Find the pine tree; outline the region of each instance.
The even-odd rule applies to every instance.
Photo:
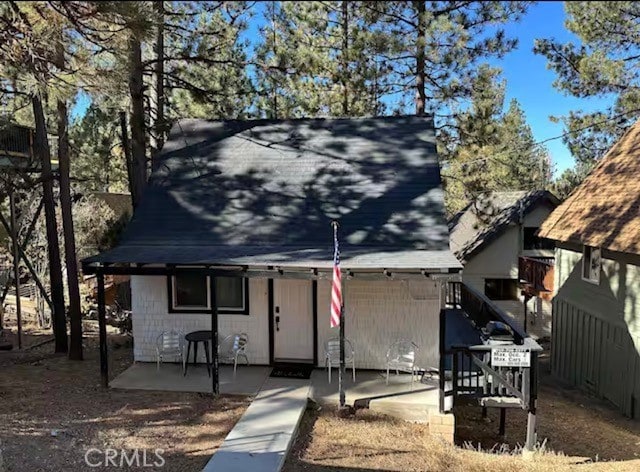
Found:
[[[392,88],[389,93],[397,97],[395,108],[400,113],[414,108],[416,114],[435,113],[439,125],[447,124],[453,117],[455,108],[469,98],[472,92],[471,86],[478,74],[478,65],[488,58],[499,58],[515,47],[516,41],[507,37],[499,25],[519,19],[527,8],[529,2],[492,2],[428,1],[415,1],[365,2],[366,7],[377,20],[376,27],[385,40],[386,48],[386,66],[390,68]]]
[[[534,51],[546,57],[550,68],[558,75],[554,84],[557,89],[578,98],[611,97],[613,104],[605,110],[592,113],[576,110],[562,118],[568,131],[565,141],[580,167],[566,183],[579,181],[576,177],[585,174],[584,169],[590,167],[592,161],[602,156],[634,121],[640,117],[640,23],[640,4],[632,1],[607,2],[603,1],[564,2],[567,18],[564,26],[580,39],[579,45],[572,42],[562,43],[553,39],[537,39]]]
[[[256,60],[258,67],[256,88],[262,91],[257,107],[267,116],[276,117],[355,116],[377,115],[383,112],[381,98],[386,92],[385,71],[380,65],[380,51],[384,50],[383,42],[372,28],[372,17],[361,2],[338,1],[320,2],[271,2],[265,6],[266,25],[262,30]]]
[[[165,91],[167,110],[166,122],[182,117],[207,118],[245,118],[253,101],[254,92],[248,74],[250,66],[246,51],[248,43],[241,37],[246,28],[251,6],[244,2],[165,2],[164,45],[164,60]],[[158,60],[157,51],[153,59],[144,61],[146,66]]]
[[[472,85],[471,104],[468,109],[458,114],[453,126],[448,127],[448,131],[455,130],[455,134],[447,133],[441,134],[446,145],[442,154],[445,159],[443,174],[446,188],[446,203],[448,214],[454,214],[470,203],[488,192],[510,190],[530,190],[549,188],[551,175],[550,162],[546,148],[537,145],[520,104],[515,100],[511,101],[507,110],[503,112],[504,104],[505,82],[497,80],[498,70],[483,65],[479,70],[477,78]]]

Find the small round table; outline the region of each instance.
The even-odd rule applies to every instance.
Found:
[[[198,331],[191,332],[185,335],[185,339],[188,343],[187,348],[187,352],[185,364],[184,375],[186,376],[190,353],[192,344],[194,345],[194,349],[193,364],[196,365],[198,346],[199,342],[204,344],[206,360],[207,370],[209,377],[211,376],[210,345],[212,338],[211,331],[205,330],[200,330]]]

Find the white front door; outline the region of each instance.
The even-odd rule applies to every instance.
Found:
[[[274,356],[276,361],[292,361],[313,362],[313,337],[312,284],[311,280],[274,279],[274,326],[275,330],[274,341]]]

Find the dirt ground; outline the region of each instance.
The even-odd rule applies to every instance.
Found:
[[[525,460],[519,452],[525,439],[526,413],[517,409],[508,410],[506,436],[502,439],[498,434],[499,412],[489,410],[488,420],[481,419],[481,410],[477,405],[456,407],[456,446],[447,445],[442,441],[429,435],[427,426],[405,422],[364,410],[351,419],[338,419],[331,410],[310,408],[305,416],[300,434],[285,467],[286,472],[302,470],[312,472],[346,471],[363,472],[376,470],[395,471],[507,472],[524,471],[544,472],[572,470],[587,471],[640,471],[640,424],[625,418],[606,404],[585,396],[577,391],[561,386],[546,373],[548,368],[543,361],[538,406],[538,435],[541,446],[534,456]]]
[[[200,471],[247,407],[246,398],[226,397],[215,400],[208,395],[188,393],[106,390],[100,387],[98,350],[94,326],[90,323],[86,326],[85,361],[67,361],[66,356],[52,354],[53,344],[47,343],[28,351],[0,352],[0,472],[111,470],[115,468],[93,468],[85,463],[85,455],[90,448],[124,450],[132,457],[134,448],[147,449],[147,463],[159,462],[154,454],[156,449],[161,449],[165,464],[162,471]],[[110,337],[110,373],[112,378],[130,365],[132,358],[131,342],[129,338],[112,333]],[[117,470],[151,470],[143,467],[141,450],[138,460],[130,467],[118,467]],[[89,461],[94,464],[106,460],[99,452],[89,451]]]
[[[166,463],[161,470],[174,471],[200,470],[248,406],[247,399],[227,396],[216,400],[207,395],[182,393],[108,390],[101,389],[95,322],[88,322],[85,327],[85,362],[70,362],[66,357],[52,354],[53,344],[45,343],[29,350],[0,352],[0,472],[110,470],[114,468],[90,467],[85,462],[85,454],[92,448],[132,451],[146,449],[152,463],[154,451],[159,448]],[[523,471],[544,472],[569,470],[602,471],[640,471],[640,425],[623,417],[607,405],[568,388],[561,388],[547,374],[543,363],[538,410],[538,434],[543,447],[531,459],[523,459],[517,446],[523,443],[526,419],[524,412],[515,410],[508,411],[506,438],[498,437],[498,413],[490,410],[489,421],[483,420],[478,406],[456,407],[456,447],[430,436],[425,425],[413,424],[361,410],[353,419],[338,419],[331,410],[310,406],[303,421],[299,436],[285,465],[285,470],[318,472],[341,471],[364,472],[376,470],[396,471],[507,472]],[[110,331],[110,371],[112,378],[130,365],[132,359],[131,340]],[[30,332],[32,346],[48,339],[49,333]],[[93,463],[105,459],[95,452],[89,457]],[[138,470],[146,468],[125,465],[117,470]]]
[[[567,440],[574,446],[579,443],[591,452],[585,456],[564,454],[549,445],[529,458],[524,458],[518,451],[496,443],[481,451],[474,449],[471,445],[453,446],[429,435],[428,426],[406,422],[368,411],[360,411],[353,419],[338,419],[334,411],[309,409],[304,418],[298,438],[285,465],[284,471],[331,472],[405,471],[456,472],[535,472],[568,471],[602,472],[606,471],[633,472],[640,470],[640,458],[630,458],[640,450],[640,437],[598,418],[589,422],[573,422],[575,429]],[[604,440],[609,444],[622,437],[628,441],[620,445],[618,454],[608,445],[601,447],[600,442]],[[620,459],[605,460],[602,456],[597,459],[599,449],[605,451]],[[599,427],[605,428],[596,435],[592,435]],[[562,443],[559,436],[555,441],[557,447]],[[617,434],[611,438],[607,437],[612,430]],[[582,433],[580,426],[590,432]]]

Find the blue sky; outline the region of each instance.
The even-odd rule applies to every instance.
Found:
[[[507,83],[506,107],[512,98],[516,98],[522,105],[537,141],[561,135],[564,131],[562,123],[553,123],[548,117],[566,115],[571,110],[582,110],[589,111],[602,110],[610,104],[610,99],[605,98],[591,99],[579,99],[565,95],[554,88],[555,74],[546,68],[546,58],[533,54],[534,39],[541,38],[554,38],[562,42],[571,41],[578,42],[578,39],[564,28],[565,14],[562,2],[539,2],[531,7],[521,22],[505,25],[507,36],[517,38],[519,42],[517,48],[500,60],[493,60],[492,64],[501,67]],[[557,175],[574,164],[573,158],[561,138],[547,143]],[[251,42],[257,38],[260,26],[265,23],[261,13],[262,5],[258,4],[256,14],[244,36]],[[72,111],[74,117],[82,116],[90,102],[89,96],[80,94]]]
[[[562,123],[552,123],[548,117],[566,115],[571,110],[581,109],[587,111],[603,110],[611,101],[607,99],[579,99],[565,95],[555,89],[552,84],[556,77],[554,72],[546,69],[546,59],[533,53],[534,42],[536,38],[554,38],[562,42],[571,41],[578,43],[578,39],[564,28],[565,14],[562,2],[541,2],[529,9],[526,16],[518,23],[507,25],[506,30],[508,36],[519,38],[518,47],[504,58],[493,63],[502,68],[507,82],[507,90],[506,105],[514,97],[520,102],[526,114],[537,141],[560,135],[564,132]],[[567,147],[559,139],[546,143],[556,168],[556,176],[565,169],[573,166],[574,162]]]

